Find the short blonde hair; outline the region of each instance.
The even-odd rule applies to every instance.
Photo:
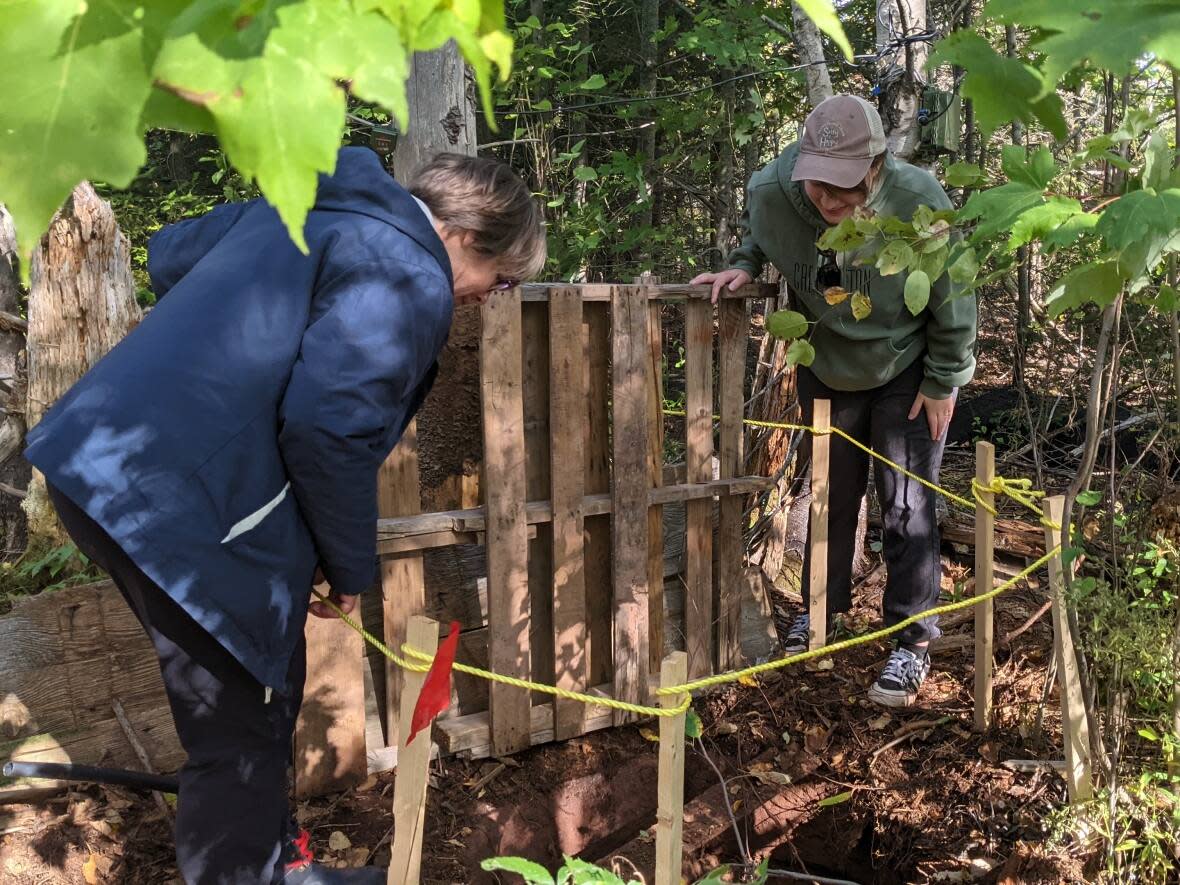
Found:
[[[540,275],[547,258],[547,246],[542,212],[524,181],[506,164],[496,159],[441,152],[415,174],[408,190],[424,202],[438,221],[448,227],[468,231],[474,235],[473,248],[482,254],[496,259],[499,272],[505,277],[521,280],[532,279]]]

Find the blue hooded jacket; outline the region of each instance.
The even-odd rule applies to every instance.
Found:
[[[308,256],[295,248],[276,212],[262,200],[221,206],[206,215],[165,228],[150,239],[148,268],[159,303],[131,333],[67,392],[30,433],[26,456],[53,484],[88,513],[141,568],[266,686],[282,687],[291,654],[303,632],[314,568],[319,563],[334,591],[352,595],[371,587],[376,571],[377,471],[429,390],[453,314],[452,274],[445,247],[415,199],[385,172],[375,154],[364,148],[344,148],[332,177],[323,177],[305,228]]]

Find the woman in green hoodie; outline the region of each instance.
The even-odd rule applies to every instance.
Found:
[[[812,404],[817,398],[830,400],[832,424],[914,473],[936,483],[957,389],[969,382],[975,369],[976,305],[973,296],[958,297],[946,274],[932,283],[928,306],[915,317],[904,304],[905,273],[883,276],[874,266],[853,266],[854,253],[824,252],[815,243],[824,232],[859,210],[909,221],[920,205],[939,211],[952,205],[933,175],[889,155],[879,113],[864,99],[843,95],[826,99],[807,117],[802,138],[750,179],[743,218],[741,246],[730,255],[728,270],[698,275],[692,283],[712,283],[714,301],[723,288],[736,289],[760,274],[769,261],[787,281],[794,305],[813,325],[810,340],[817,354],[810,368],[798,368],[797,385],[805,424],[812,422]],[[886,625],[893,625],[936,604],[940,587],[939,539],[934,494],[874,459],[875,479],[884,528],[883,551],[889,574],[883,602]],[[851,569],[859,504],[867,485],[869,455],[836,436],[831,440],[828,588],[828,617],[851,608]],[[911,706],[929,670],[928,644],[939,634],[935,617],[907,626],[868,696],[888,706]],[[808,645],[809,560],[803,568],[804,613],[794,619],[785,641],[787,653],[802,651]],[[853,318],[850,300],[831,306],[823,293],[834,285],[869,296],[872,314],[859,320]]]

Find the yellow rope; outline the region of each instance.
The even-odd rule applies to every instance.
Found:
[[[690,692],[717,685],[733,682],[762,673],[833,654],[890,636],[915,623],[928,617],[945,614],[974,606],[996,597],[1011,588],[1047,563],[1062,550],[1058,546],[1017,575],[989,592],[961,601],[934,607],[909,617],[889,627],[804,652],[736,671],[732,671],[674,686],[657,689],[655,693],[659,695]]]
[[[495,673],[455,662],[453,670],[490,681],[497,682],[526,690],[544,693],[590,705],[614,709],[642,716],[661,717],[672,717],[687,712],[692,699],[686,695],[683,701],[675,707],[651,707],[629,703],[605,696],[591,695]],[[402,658],[340,609],[330,598],[313,589],[313,595],[333,610],[344,622],[361,635],[363,639],[400,667],[415,672],[427,672],[434,656],[403,643],[402,651],[420,664]]]
[[[1035,502],[1044,496],[1046,492],[1033,490],[1029,479],[1008,479],[998,476],[986,487],[973,478],[972,485],[973,502],[917,475],[864,444],[840,428],[834,427],[824,430],[811,425],[743,419],[743,424],[756,427],[805,431],[815,435],[833,434],[844,439],[867,454],[927,488],[971,510],[978,504],[993,516],[998,515],[994,505],[983,499],[982,494],[987,493],[1004,495],[1036,513],[1044,525],[1054,529],[1061,529],[1060,525],[1048,519]],[[687,417],[687,412],[680,410],[663,410],[664,415],[674,417]],[[720,420],[720,416],[714,415],[713,420]]]
[[[532,681],[499,674],[459,663],[453,663],[453,669],[475,677],[590,705],[619,710],[640,716],[671,717],[686,713],[692,701],[688,693],[712,686],[734,682],[766,672],[826,656],[888,637],[923,619],[968,608],[999,596],[1036,571],[1061,552],[1060,544],[1017,575],[987,593],[957,602],[934,607],[905,619],[891,626],[816,649],[735,671],[731,671],[679,685],[660,688],[654,693],[659,696],[685,695],[684,699],[675,707],[652,707],[630,703],[604,696],[590,695]],[[334,610],[343,621],[355,630],[368,642],[399,666],[417,672],[426,672],[434,656],[406,645],[402,646],[403,653],[421,663],[412,663],[400,657],[341,610],[327,597],[313,590],[315,596]]]
[[[655,695],[662,697],[684,695],[683,700],[674,707],[654,707],[635,704],[604,696],[592,695],[496,673],[456,662],[452,669],[478,678],[585,704],[623,711],[640,716],[673,717],[685,713],[691,705],[691,692],[717,685],[731,683],[766,672],[826,656],[888,637],[923,619],[964,609],[995,598],[1029,576],[1062,551],[1059,545],[1014,577],[988,592],[965,600],[934,607],[909,617],[892,626],[784,658],[674,686],[656,689]],[[1031,487],[1031,480],[996,477],[987,485],[972,479],[974,503],[915,474],[836,427],[823,430],[807,425],[744,419],[743,424],[758,427],[804,431],[817,435],[830,433],[838,436],[907,477],[969,509],[979,505],[995,516],[995,507],[983,498],[983,494],[1004,495],[1036,513],[1044,525],[1058,530],[1060,526],[1048,519],[1036,502],[1046,494]],[[399,656],[345,613],[331,600],[313,589],[313,594],[374,647],[400,667],[416,672],[426,672],[434,656],[404,644],[401,649],[414,663]],[[666,416],[687,417],[684,411],[664,410]]]

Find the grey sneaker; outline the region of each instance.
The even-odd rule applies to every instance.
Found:
[[[783,644],[783,650],[786,655],[798,654],[807,650],[809,646],[810,621],[809,614],[805,613],[795,617],[786,634]]]
[[[930,659],[928,653],[918,653],[903,646],[898,646],[892,653],[879,677],[869,690],[868,697],[873,701],[884,706],[895,707],[908,707],[914,704],[921,686],[930,672]]]

